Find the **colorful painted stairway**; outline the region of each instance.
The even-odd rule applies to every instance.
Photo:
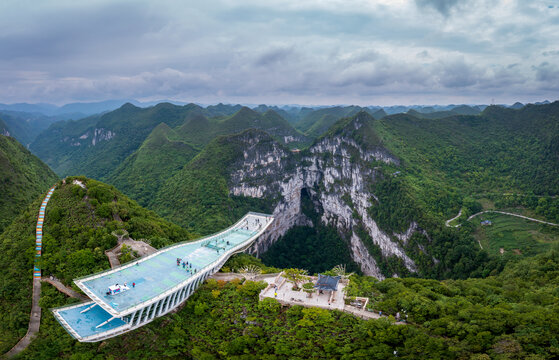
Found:
[[[36,229],[36,248],[35,246],[36,254],[36,260],[41,256],[42,245],[43,229],[44,220],[46,207],[48,202],[54,191],[55,187],[53,186],[49,191],[43,201],[41,205],[38,217]],[[35,260],[34,271],[34,278],[41,278],[41,270],[38,266],[37,262]]]

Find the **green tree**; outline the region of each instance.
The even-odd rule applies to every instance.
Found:
[[[307,278],[307,274],[308,274],[307,270],[302,269],[290,268],[292,269],[287,269],[283,271],[283,276],[289,281],[293,283],[295,288],[299,290],[299,283],[305,279]]]

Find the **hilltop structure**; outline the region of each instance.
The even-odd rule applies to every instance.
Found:
[[[82,342],[95,342],[120,335],[149,323],[155,318],[166,314],[184,302],[204,280],[219,270],[231,255],[246,250],[268,227],[274,219],[269,215],[250,212],[234,225],[219,233],[194,241],[182,242],[162,249],[157,252],[142,259],[117,268],[74,280],[75,284],[93,301],[53,309],[54,316],[59,322],[73,337]]]

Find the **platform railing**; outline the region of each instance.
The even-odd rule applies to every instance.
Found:
[[[241,223],[247,218],[251,215],[261,217],[272,218],[272,216],[268,214],[269,215],[253,212],[249,212],[238,221],[234,224],[222,231],[210,234],[198,239],[192,240],[187,240],[171,244],[163,247],[157,250],[156,252],[138,260],[132,260],[118,266],[114,268],[103,270],[99,272],[92,274],[79,277],[73,279],[74,282],[79,281],[86,279],[91,280],[101,276],[109,273],[118,271],[119,270],[147,260],[150,258],[155,256],[164,251],[170,250],[170,249],[182,246],[186,244],[194,244],[202,241],[211,240],[216,237],[221,236],[228,232],[233,230]]]
[[[222,231],[193,241],[191,240],[169,245],[146,257],[140,260],[134,260],[113,269],[109,269],[95,274],[74,279],[77,286],[93,300],[99,304],[102,308],[114,316],[122,317],[164,298],[175,291],[191,282],[195,281],[205,274],[205,270],[209,269],[217,264],[225,257],[229,257],[233,254],[244,250],[250,246],[254,240],[260,236],[268,227],[274,219],[271,215],[249,212],[233,225]],[[197,273],[180,283],[169,287],[161,293],[153,298],[143,301],[121,312],[117,311],[108,305],[106,302],[91,291],[83,284],[84,280],[91,280],[142,262],[165,251],[188,244],[198,243],[203,241],[207,241],[222,236],[236,228],[250,216],[263,217],[268,220],[266,225],[246,240],[230,249],[211,263],[199,269]]]

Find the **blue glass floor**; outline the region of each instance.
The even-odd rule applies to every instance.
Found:
[[[137,265],[128,266],[124,268],[90,280],[85,279],[82,283],[100,299],[115,310],[121,312],[148,300],[177,285],[194,275],[194,270],[199,271],[219,258],[227,250],[251,238],[257,232],[243,229],[235,229],[222,235],[216,240],[205,240],[184,244],[175,248],[165,250],[145,260],[140,260]],[[114,295],[107,295],[108,287],[116,284],[125,285],[130,289]],[[182,261],[188,262],[188,266],[182,267]],[[177,267],[177,258],[181,258],[181,263]]]
[[[96,305],[90,310],[82,314],[81,311],[91,306],[93,302],[88,302],[81,306],[65,309],[58,309],[57,312],[79,336],[86,337],[104,332],[121,326],[127,324],[122,320],[117,318],[106,324],[98,328],[95,327],[113,317],[109,313],[102,309],[100,306]]]

